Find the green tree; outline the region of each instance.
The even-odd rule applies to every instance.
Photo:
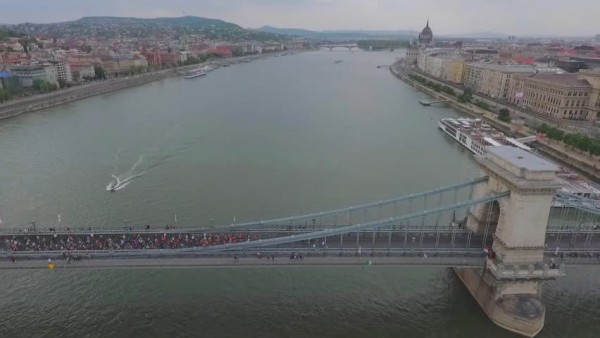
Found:
[[[465,88],[465,89],[462,94],[458,96],[458,101],[462,103],[471,102],[472,98],[472,90],[469,88]]]
[[[68,85],[66,81],[66,80],[60,78],[58,79],[59,87],[60,88],[64,88],[68,87]]]
[[[105,71],[103,67],[96,65],[94,67],[95,75],[95,79],[105,79],[106,77]]]
[[[33,86],[32,86],[34,89],[39,91],[44,92],[52,91],[58,89],[58,86],[56,85],[43,80],[38,79],[33,81]]]
[[[45,81],[41,80],[34,80],[33,83],[32,87],[37,90],[44,90],[46,86]]]
[[[10,99],[11,96],[9,91],[5,89],[0,88],[0,102],[4,102]]]
[[[476,101],[475,104],[477,106],[485,110],[490,110],[489,104],[485,103],[487,102],[480,101]]]
[[[542,133],[547,134],[550,128],[546,123],[542,123],[538,128],[538,132]]]
[[[564,139],[565,135],[565,133],[561,130],[555,127],[550,127],[546,133],[548,137],[554,140],[561,141]]]
[[[509,110],[505,108],[501,108],[499,112],[498,119],[501,121],[509,123],[511,122],[511,119]]]
[[[238,48],[234,48],[234,50],[232,52],[232,56],[235,57],[243,56],[244,55],[243,50]]]
[[[592,141],[588,150],[588,151],[590,154],[591,155],[600,155],[600,140],[597,139]]]

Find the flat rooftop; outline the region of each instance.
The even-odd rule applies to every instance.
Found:
[[[584,87],[591,88],[590,84],[585,80],[579,79],[577,73],[569,74],[560,74],[542,73],[537,74],[532,74],[525,77],[528,79],[544,83],[552,84],[560,86],[573,87]]]
[[[522,149],[509,146],[497,146],[487,148],[487,152],[492,154],[512,164],[517,167],[525,169],[529,171],[558,171],[559,167],[552,163],[533,154]]]

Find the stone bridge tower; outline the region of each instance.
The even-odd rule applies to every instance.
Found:
[[[556,177],[557,167],[543,159],[521,149],[509,146],[488,147],[486,156],[477,158],[483,173],[489,177],[488,183],[478,186],[474,192],[474,199],[494,193],[510,191],[510,196],[495,202],[475,207],[468,214],[467,227],[479,234],[493,234],[493,243],[492,248],[496,255],[496,259],[488,259],[484,269],[456,269],[458,275],[491,320],[499,326],[526,336],[534,336],[542,329],[546,310],[540,300],[541,294],[540,280],[555,278],[563,273],[558,269],[549,267],[544,261],[545,241],[546,229],[554,195],[561,185]]]

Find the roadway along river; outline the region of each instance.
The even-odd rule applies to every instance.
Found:
[[[222,224],[298,214],[388,198],[461,181],[478,175],[472,156],[436,129],[438,117],[459,115],[446,107],[422,107],[417,102],[423,95],[392,76],[387,69],[375,66],[391,64],[400,53],[380,52],[322,51],[269,59],[223,68],[197,80],[169,79],[0,122],[0,226],[55,225],[60,214],[63,225],[94,227],[172,223],[176,214],[179,224]],[[0,284],[0,336],[17,337],[203,336],[208,337],[415,337],[511,337],[490,323],[450,270],[431,268],[373,268],[200,269],[196,270],[4,271]],[[543,296],[549,311],[541,337],[575,337],[596,336],[600,321],[598,269],[570,269],[568,278],[547,284]],[[113,175],[123,180],[133,177],[127,186],[115,193],[105,191]]]

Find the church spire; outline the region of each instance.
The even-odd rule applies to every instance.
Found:
[[[427,20],[426,27],[429,27],[429,17]]]

